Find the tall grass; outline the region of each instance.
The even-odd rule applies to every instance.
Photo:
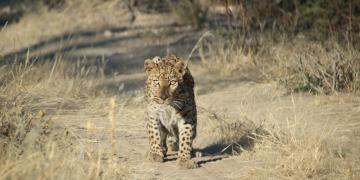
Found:
[[[289,48],[278,48],[273,50],[274,54],[277,58],[276,61],[279,65],[280,77],[280,82],[292,91],[307,91],[326,94],[342,91],[349,92],[357,92],[360,87],[358,76],[360,69],[359,63],[360,55],[360,51],[350,48],[342,47],[335,43],[334,43],[329,47],[318,43],[306,42],[299,42]]]
[[[266,136],[259,136],[256,141],[253,151],[246,151],[242,153],[240,159],[248,161],[258,161],[263,164],[251,170],[247,176],[256,179],[266,179],[270,177],[282,179],[355,179],[359,177],[360,173],[359,168],[355,165],[359,163],[359,159],[350,156],[346,158],[344,154],[342,154],[343,150],[341,146],[341,141],[337,134],[337,129],[326,125],[314,128],[311,122],[305,123],[301,123],[294,121],[290,121],[282,125],[278,122],[274,120],[265,127],[268,133]]]
[[[330,40],[323,43],[315,42],[301,38],[297,38],[293,40],[284,39],[279,42],[275,42],[264,37],[259,39],[264,39],[255,44],[247,43],[246,38],[235,40],[227,40],[218,35],[203,42],[199,50],[199,54],[202,64],[207,68],[209,72],[224,78],[235,77],[246,77],[247,80],[256,81],[277,81],[291,92],[309,92],[325,94],[330,94],[338,92],[358,92],[360,87],[358,76],[360,69],[359,63],[360,57],[360,51],[351,47],[342,46],[337,43]]]
[[[225,77],[233,76],[239,72],[242,72],[244,75],[255,67],[255,58],[251,52],[246,54],[243,47],[239,46],[233,42],[225,40],[221,38],[218,40],[214,40],[217,42],[215,43],[212,42],[208,44],[205,41],[205,45],[201,46],[199,50],[201,61],[210,72]]]
[[[103,74],[95,67],[69,64],[59,57],[50,63],[36,64],[30,63],[26,60],[22,63],[16,63],[2,67],[0,74],[1,90],[0,119],[0,179],[98,179],[118,179],[128,175],[128,169],[107,155],[115,153],[114,146],[107,146],[114,142],[113,135],[109,138],[111,142],[100,142],[97,149],[93,149],[86,145],[86,141],[73,131],[75,129],[53,119],[57,116],[66,116],[66,112],[83,109],[88,106],[93,107],[101,114],[107,112],[100,112],[102,104],[90,104],[99,102],[90,99],[98,98],[109,99],[106,95],[99,92],[95,88],[98,83],[103,81]],[[114,122],[116,100],[110,97],[110,106],[103,111],[108,110],[110,121]],[[109,130],[114,132],[114,125]],[[92,131],[90,126],[88,131]]]

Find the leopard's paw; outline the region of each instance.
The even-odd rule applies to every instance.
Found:
[[[147,156],[148,156],[148,160],[150,160],[152,162],[164,162],[164,156],[163,155],[155,154],[156,153],[149,152]]]
[[[179,159],[178,158],[177,163],[181,170],[182,169],[193,169],[199,167],[199,166],[195,161],[188,159],[190,160]]]

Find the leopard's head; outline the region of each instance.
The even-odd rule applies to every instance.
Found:
[[[171,104],[175,103],[181,99],[182,90],[184,89],[184,81],[183,77],[186,72],[187,64],[183,61],[179,59],[175,58],[166,58],[168,57],[162,58],[156,57],[152,59],[145,59],[144,65],[147,77],[146,83],[147,93],[147,97],[152,100],[160,104]]]

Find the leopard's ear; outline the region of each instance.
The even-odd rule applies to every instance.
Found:
[[[156,66],[155,62],[151,59],[146,59],[144,62],[144,68],[146,73],[149,74],[150,71]]]
[[[182,76],[186,73],[187,63],[183,61],[179,61],[175,64],[175,68],[180,75]]]

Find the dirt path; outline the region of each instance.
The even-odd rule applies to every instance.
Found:
[[[110,158],[115,158],[120,166],[126,166],[129,178],[134,179],[216,179],[223,178],[230,174],[240,173],[239,167],[242,163],[238,164],[236,159],[228,158],[222,159],[228,155],[211,155],[194,159],[201,164],[201,168],[190,170],[179,170],[175,161],[176,156],[172,152],[165,163],[152,163],[147,161],[145,155],[148,149],[148,141],[145,129],[144,112],[143,105],[131,102],[126,102],[122,108],[122,104],[117,104],[114,123],[109,117],[109,110],[111,111],[109,106],[110,98],[105,99],[96,99],[92,101],[96,106],[70,112],[59,112],[59,115],[52,118],[57,122],[62,123],[73,132],[84,145],[86,150],[96,152],[103,148],[105,154],[112,154]],[[204,133],[200,131],[194,147],[198,149],[204,146],[209,146],[213,143],[211,138],[205,137]],[[121,103],[121,99],[117,99],[117,103]],[[198,129],[206,129],[206,125],[204,126]]]
[[[80,61],[85,65],[90,65],[104,66],[104,70],[106,74],[119,73],[132,73],[142,68],[144,59],[156,56],[163,56],[170,52],[186,58],[203,32],[189,25],[176,23],[172,18],[166,18],[168,15],[149,15],[141,18],[131,26],[127,26],[111,27],[86,31],[73,32],[51,37],[45,40],[40,40],[36,43],[28,47],[14,51],[1,54],[2,60],[0,64],[6,64],[16,59],[30,59],[38,62],[56,59],[60,53],[63,61]],[[106,62],[105,66],[102,62]]]

